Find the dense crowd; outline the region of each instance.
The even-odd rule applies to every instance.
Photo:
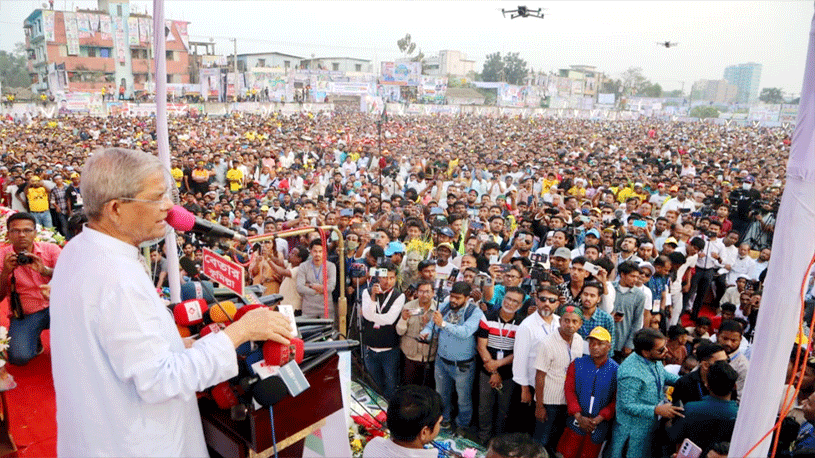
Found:
[[[349,299],[348,334],[363,341],[361,356],[370,382],[388,399],[404,384],[432,386],[442,397],[442,426],[483,444],[502,432],[525,431],[550,451],[567,456],[598,456],[604,443],[613,456],[669,456],[688,437],[706,453],[725,453],[749,364],[752,334],[760,304],[790,143],[789,130],[643,120],[619,122],[509,117],[390,116],[383,119],[358,114],[327,113],[287,115],[170,118],[171,171],[180,204],[195,214],[251,236],[304,226],[337,226],[345,242],[345,284],[339,285],[338,237],[331,233],[322,241],[318,232],[253,244],[179,236],[182,281],[201,281],[200,248],[208,247],[246,266],[248,282],[263,285],[265,294],[278,293],[303,316],[322,316],[324,293],[336,300],[341,287]],[[32,214],[40,226],[53,226],[69,239],[82,226],[81,166],[95,150],[112,146],[157,153],[154,119],[68,117],[55,119],[5,119],[0,122],[0,178],[5,206]],[[783,450],[815,447],[813,389],[815,361],[805,367],[805,381],[797,400],[792,438],[781,438]],[[157,289],[167,285],[167,263],[161,247],[152,249],[150,270]]]

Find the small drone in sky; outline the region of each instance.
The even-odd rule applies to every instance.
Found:
[[[544,18],[544,14],[541,12],[545,9],[541,8],[535,9],[530,9],[525,6],[518,6],[516,10],[507,10],[501,9],[502,14],[505,18],[507,13],[511,14],[510,18],[513,19],[520,17],[527,17]]]
[[[663,42],[657,42],[657,45],[662,46],[666,48],[674,47],[678,45],[679,43],[667,41]]]

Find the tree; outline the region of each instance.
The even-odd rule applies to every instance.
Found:
[[[601,88],[600,93],[607,93],[618,94],[622,86],[622,81],[619,79],[616,80],[612,79],[604,79]]]
[[[519,57],[519,53],[509,53],[503,57],[504,71],[506,80],[509,84],[520,85],[524,85],[529,72],[527,69],[527,63]]]
[[[417,54],[413,54],[416,50],[417,44],[412,41],[411,35],[408,32],[403,38],[398,40],[397,43],[398,48],[405,56],[407,58],[414,62],[423,62],[423,71],[424,69],[424,59],[425,57],[420,48]]]
[[[629,69],[622,73],[621,77],[622,87],[625,94],[641,94],[644,88],[651,83],[644,76],[642,73],[642,68],[638,67],[630,67]]]
[[[718,118],[719,114],[720,114],[719,110],[714,107],[705,105],[700,105],[692,108],[689,113],[689,116],[703,119],[708,118]]]
[[[676,89],[678,90],[675,90],[664,93],[664,96],[669,97],[675,97],[673,98],[679,97],[683,97],[684,95],[682,91],[683,90]]]
[[[770,104],[779,104],[784,103],[783,93],[781,89],[772,87],[767,89],[766,87],[761,90],[761,92],[759,96],[759,100],[765,103]]]
[[[31,79],[27,67],[27,58],[23,43],[17,43],[13,52],[9,52],[0,50],[0,80],[3,88],[14,88],[29,87],[31,84]]]
[[[642,92],[643,95],[654,98],[662,96],[662,90],[661,86],[657,83],[658,84],[652,84],[648,83],[647,85],[643,87]]]
[[[497,82],[502,80],[504,67],[504,63],[499,52],[491,54],[487,55],[481,74],[481,80],[487,82]]]

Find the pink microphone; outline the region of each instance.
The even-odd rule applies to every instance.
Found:
[[[176,230],[183,232],[194,232],[206,235],[233,239],[239,242],[244,242],[247,240],[245,236],[233,230],[212,222],[196,216],[179,205],[175,205],[169,210],[166,220],[167,223]]]

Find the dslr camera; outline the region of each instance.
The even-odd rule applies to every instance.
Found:
[[[21,252],[17,254],[17,264],[20,265],[26,265],[30,264],[34,262],[34,258],[26,252]]]

